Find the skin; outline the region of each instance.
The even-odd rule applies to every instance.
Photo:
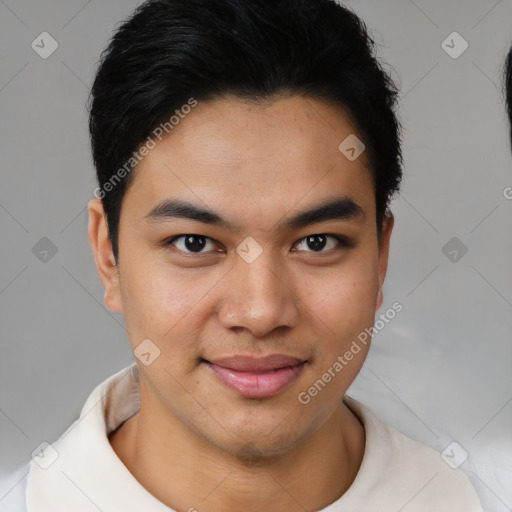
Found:
[[[364,428],[342,399],[362,366],[368,350],[364,347],[307,406],[297,400],[347,349],[360,332],[373,325],[376,310],[381,306],[393,220],[391,213],[384,222],[382,240],[378,244],[373,183],[365,153],[351,163],[337,148],[341,141],[356,131],[342,108],[310,97],[288,96],[253,105],[229,96],[200,103],[140,163],[123,200],[119,230],[119,266],[115,266],[101,199],[89,202],[89,237],[109,308],[124,315],[132,350],[148,337],[160,349],[160,356],[147,367],[136,358],[141,378],[141,409],[110,436],[111,446],[136,479],[159,500],[176,511],[289,511],[320,510],[339,498],[353,482],[363,458],[365,441]],[[276,353],[308,359],[298,378],[276,396],[260,399],[244,398],[221,382],[201,360],[242,354],[260,356]],[[277,222],[328,199],[347,195],[364,210],[364,217],[350,220],[329,220],[293,230],[278,229]],[[216,211],[235,225],[232,230],[182,218],[153,222],[144,217],[160,200],[179,198]],[[237,246],[249,235],[264,249],[258,258],[249,264],[236,253]],[[344,236],[353,241],[355,247],[344,247],[332,237],[318,253],[303,238],[324,233]],[[207,236],[207,244],[199,255],[186,248],[183,238],[164,245],[172,236],[191,234]]]

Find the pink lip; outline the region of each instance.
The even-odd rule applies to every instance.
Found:
[[[227,357],[206,362],[216,376],[228,387],[246,398],[264,398],[274,396],[294,381],[299,375],[306,361],[296,358],[277,354],[259,358],[244,356]]]

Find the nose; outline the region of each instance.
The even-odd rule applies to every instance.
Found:
[[[228,275],[218,309],[218,317],[221,325],[232,330],[246,329],[256,338],[263,337],[278,328],[292,328],[297,325],[299,318],[299,299],[294,291],[295,285],[279,265],[272,261],[271,255],[266,256],[265,251],[255,261],[248,263],[241,258],[237,259]]]

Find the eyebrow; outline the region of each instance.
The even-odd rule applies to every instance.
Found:
[[[313,224],[331,220],[354,221],[362,221],[366,217],[363,208],[346,195],[320,203],[297,213],[292,217],[286,218],[278,223],[278,229],[287,230],[298,229]],[[159,203],[143,218],[155,222],[166,221],[176,219],[188,219],[211,225],[220,226],[230,229],[234,229],[229,221],[216,212],[183,200],[166,199]]]

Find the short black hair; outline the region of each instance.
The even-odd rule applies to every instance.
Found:
[[[507,56],[505,63],[505,75],[506,97],[506,103],[509,120],[509,124],[511,147],[512,145],[512,47],[511,47]]]
[[[402,177],[401,126],[395,114],[398,91],[389,73],[385,72],[375,55],[375,43],[362,20],[350,9],[329,0],[150,0],[141,4],[128,19],[121,23],[103,52],[91,92],[89,126],[94,163],[99,187],[94,194],[103,201],[114,258],[118,261],[118,228],[123,196],[132,180],[137,161],[133,156],[162,122],[172,128],[169,117],[191,101],[201,101],[230,96],[251,101],[269,100],[281,94],[295,94],[324,100],[345,107],[365,144],[374,184],[379,239],[391,197],[398,189]]]

